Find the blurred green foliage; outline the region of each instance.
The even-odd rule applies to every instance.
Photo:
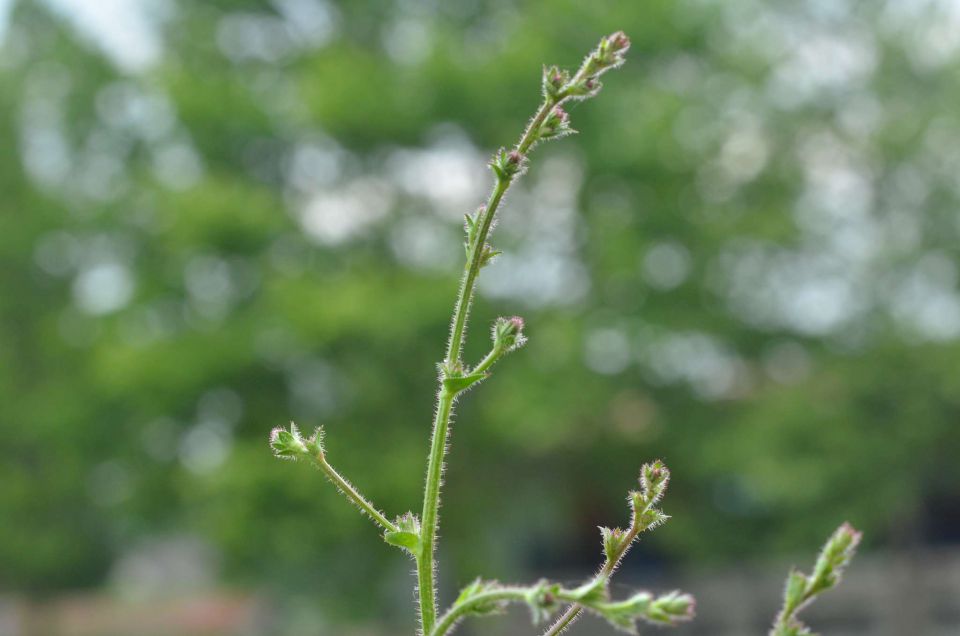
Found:
[[[227,574],[236,582],[307,588],[348,614],[355,594],[383,594],[409,567],[318,475],[275,462],[265,442],[269,429],[293,418],[306,429],[325,424],[331,461],[391,515],[419,506],[435,380],[459,270],[462,215],[480,203],[490,181],[483,158],[514,137],[537,102],[541,63],[575,66],[599,35],[623,28],[634,41],[630,62],[598,99],[571,112],[578,135],[540,150],[530,175],[509,201],[493,243],[506,251],[482,285],[474,324],[520,312],[531,342],[463,401],[453,434],[442,528],[448,587],[477,575],[511,579],[532,563],[591,568],[599,556],[597,525],[622,522],[624,495],[642,461],[662,456],[676,476],[666,512],[675,518],[644,549],[685,564],[808,547],[844,518],[864,530],[869,545],[960,539],[946,512],[959,504],[960,300],[957,287],[960,45],[941,25],[956,17],[938,3],[450,1],[420,2],[230,1],[149,3],[161,51],[148,65],[126,68],[62,12],[33,1],[14,3],[0,54],[0,515],[0,586],[39,592],[101,583],[113,559],[146,537],[196,532],[219,547]],[[487,336],[478,326],[467,345],[471,359],[485,351]]]

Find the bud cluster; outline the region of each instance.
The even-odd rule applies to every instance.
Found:
[[[621,30],[601,39],[597,48],[586,57],[582,69],[582,75],[586,77],[595,77],[606,71],[617,67],[624,63],[626,54],[630,46],[630,40]]]
[[[294,460],[304,456],[322,457],[324,453],[323,442],[324,432],[321,426],[316,428],[312,436],[305,439],[302,435],[295,423],[291,422],[289,430],[279,427],[274,428],[270,433],[269,442],[275,456],[281,459]]]
[[[653,624],[671,625],[694,618],[695,602],[692,596],[675,591],[656,597],[645,591],[636,594],[624,601],[597,605],[593,609],[615,626],[631,633],[636,633],[636,624],[639,619]]]
[[[850,524],[844,523],[833,533],[824,546],[817,560],[812,573],[808,576],[797,570],[791,570],[785,587],[783,607],[771,631],[769,636],[802,636],[811,633],[797,618],[797,612],[821,593],[838,585],[843,572],[852,559],[861,539],[861,533],[853,528]]]
[[[624,63],[626,53],[630,47],[630,40],[621,30],[601,39],[597,48],[587,56],[573,80],[565,89],[566,95],[575,98],[586,98],[594,96],[601,88],[598,77],[609,70],[616,68]]]
[[[662,498],[666,491],[670,478],[670,471],[661,460],[642,465],[639,481],[640,490],[630,493],[630,500],[633,513],[635,526],[642,530],[652,529],[664,523],[669,517],[655,506]]]

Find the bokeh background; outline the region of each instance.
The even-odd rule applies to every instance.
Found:
[[[541,63],[575,66],[601,35],[622,28],[634,39],[628,65],[608,78],[601,96],[572,109],[579,135],[538,148],[529,174],[510,196],[493,241],[505,254],[484,272],[467,355],[482,355],[493,317],[520,313],[531,342],[460,403],[446,480],[441,577],[446,600],[476,575],[507,580],[582,579],[600,562],[598,526],[624,522],[626,494],[642,461],[663,457],[674,471],[667,526],[645,537],[618,577],[618,585],[684,586],[700,596],[700,620],[675,634],[763,634],[775,610],[787,565],[809,566],[820,543],[844,519],[865,530],[865,548],[846,585],[810,615],[825,634],[960,634],[960,187],[960,5],[949,0],[668,1],[350,0],[0,0],[0,635],[31,634],[402,634],[414,631],[412,565],[310,469],[273,460],[265,443],[269,429],[295,419],[304,428],[325,424],[332,461],[390,514],[419,508],[435,382],[462,259],[462,216],[481,202],[492,181],[483,164],[494,149],[513,142],[538,103]],[[533,634],[520,608],[506,618],[464,624],[462,634]],[[583,621],[574,634],[611,634],[600,622]]]

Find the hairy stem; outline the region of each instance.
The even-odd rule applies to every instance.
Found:
[[[310,457],[315,464],[340,491],[367,515],[385,530],[395,532],[399,529],[391,522],[370,502],[359,493],[356,488],[337,472],[327,461],[324,453],[316,453]]]
[[[448,633],[461,618],[468,614],[475,608],[489,603],[501,601],[524,601],[529,590],[523,587],[507,587],[484,592],[473,596],[468,602],[456,604],[441,616],[428,636],[443,636]]]
[[[454,397],[453,392],[441,387],[438,396],[438,402],[435,416],[424,498],[424,505],[422,515],[421,546],[416,558],[421,629],[421,634],[429,634],[433,627],[436,615],[436,595],[434,578],[435,570],[434,558],[438,510],[443,466],[443,461]]]
[[[631,525],[626,534],[621,548],[614,554],[607,557],[603,565],[595,577],[606,585],[629,550],[636,538],[645,528],[639,521],[639,516],[635,513],[632,518]],[[583,606],[576,604],[569,607],[542,636],[557,636],[567,630],[579,617],[583,611]]]
[[[430,634],[436,619],[435,553],[442,474],[450,422],[456,393],[444,387],[442,377],[439,391],[427,471],[422,514],[421,548],[417,557],[417,567],[421,630],[423,634]],[[467,266],[460,287],[452,319],[450,337],[442,368],[446,370],[462,367],[461,354],[466,325],[478,275],[482,265],[483,249],[497,210],[506,192],[513,180],[512,176],[498,176],[481,218],[476,236],[470,246]],[[556,99],[546,98],[526,129],[516,147],[517,152],[523,154],[534,144],[537,132],[552,109],[560,102]]]

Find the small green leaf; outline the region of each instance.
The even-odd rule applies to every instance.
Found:
[[[414,555],[418,553],[421,543],[421,534],[419,520],[410,511],[396,518],[395,523],[397,530],[393,531],[388,530],[384,534],[384,538],[385,542],[391,545],[405,549]]]
[[[493,249],[489,244],[485,244],[482,249],[480,260],[480,266],[483,267],[487,265],[496,257],[503,253],[502,251]]]
[[[403,548],[412,553],[416,553],[419,547],[420,542],[420,538],[418,534],[407,532],[399,532],[387,531],[384,535],[385,542],[394,546]]]
[[[784,606],[789,613],[802,604],[808,583],[807,577],[801,572],[794,569],[789,574],[784,594]]]
[[[465,215],[465,228],[466,238],[464,246],[467,256],[469,257],[470,250],[476,239],[476,235],[480,219],[485,209],[483,205],[472,214]]]
[[[320,455],[321,456],[325,454],[325,450],[323,445],[323,441],[325,433],[323,427],[317,427],[312,436],[304,441],[305,447],[310,454],[316,456]]]
[[[456,393],[462,392],[474,384],[487,378],[490,375],[483,371],[483,373],[464,375],[457,375],[448,377],[444,377],[443,382],[445,388],[449,391]]]

